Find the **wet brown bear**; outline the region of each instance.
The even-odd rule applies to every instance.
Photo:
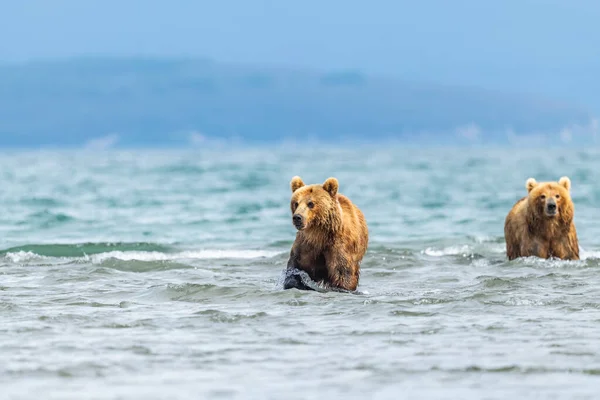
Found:
[[[291,205],[292,221],[297,230],[296,238],[291,250],[283,289],[295,288],[307,290],[311,289],[293,272],[300,270],[305,272],[314,282],[327,288],[354,291],[358,285],[361,261],[368,247],[368,229],[363,213],[346,197],[338,192],[338,182],[336,178],[329,178],[322,184],[305,185],[300,177],[296,176],[290,182],[292,192]]]
[[[557,182],[537,182],[532,178],[527,179],[526,186],[529,194],[517,202],[506,217],[505,224],[505,232],[506,250],[509,261],[520,257],[536,256],[542,258],[555,258],[567,260],[579,260],[578,238],[573,220],[574,214],[574,206],[570,196],[571,183],[569,177],[563,177]]]

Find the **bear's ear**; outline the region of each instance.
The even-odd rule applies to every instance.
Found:
[[[337,179],[333,177],[330,177],[325,181],[323,185],[323,189],[327,191],[332,197],[335,197],[337,193],[339,185]]]
[[[301,178],[298,176],[294,176],[291,181],[290,184],[290,188],[291,186],[292,194],[294,192],[305,185]]]
[[[539,184],[538,183],[534,178],[529,178],[526,182],[526,186],[528,193]]]
[[[565,176],[561,177],[558,183],[562,186],[568,191],[570,191],[571,186],[571,182],[569,178]]]

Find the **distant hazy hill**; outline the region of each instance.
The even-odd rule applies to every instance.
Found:
[[[254,142],[259,141],[355,138],[365,140],[396,138],[442,143],[475,140],[503,143],[508,140],[507,130],[518,134],[541,133],[552,138],[565,138],[564,129],[576,125],[588,125],[592,117],[586,110],[549,100],[461,87],[448,87],[367,77],[357,72],[315,72],[226,65],[200,60],[83,59],[49,63],[35,63],[0,67],[0,146],[37,146],[42,145],[79,146],[94,139],[106,137],[96,142],[99,146],[115,143],[126,146],[186,145],[204,138],[236,138]]]

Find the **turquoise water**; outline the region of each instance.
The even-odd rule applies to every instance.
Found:
[[[0,158],[0,355],[0,398],[90,399],[235,398],[279,399],[334,398],[364,399],[429,398],[465,399],[544,398],[595,398],[600,372],[600,184],[600,152],[594,150],[494,149],[408,150],[398,146],[343,149],[289,146],[266,149],[221,149],[209,151],[4,152]],[[358,294],[281,291],[281,277],[294,236],[289,207],[289,180],[299,174],[306,183],[323,182],[329,175],[339,178],[340,190],[362,208],[370,228],[370,247],[364,260]],[[570,175],[583,260],[575,262],[529,260],[505,261],[502,223],[512,204],[525,193],[525,179],[556,180],[563,175]]]

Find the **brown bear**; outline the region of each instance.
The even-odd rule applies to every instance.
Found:
[[[303,271],[318,285],[326,289],[352,291],[356,290],[359,280],[360,264],[368,246],[368,229],[363,212],[345,196],[338,193],[338,182],[336,178],[329,178],[322,184],[305,185],[300,177],[296,176],[290,182],[292,192],[291,203],[292,222],[297,230],[296,238],[291,250],[287,266],[284,289],[295,288],[305,290],[314,290],[301,280],[296,272]]]
[[[573,220],[574,214],[574,205],[570,196],[571,183],[569,177],[561,177],[558,182],[538,182],[530,177],[526,182],[528,196],[522,198],[516,203],[506,217],[504,230],[506,245],[506,252],[509,260],[521,257],[534,256],[547,259],[554,258],[566,260],[579,260],[579,248],[576,230]]]

